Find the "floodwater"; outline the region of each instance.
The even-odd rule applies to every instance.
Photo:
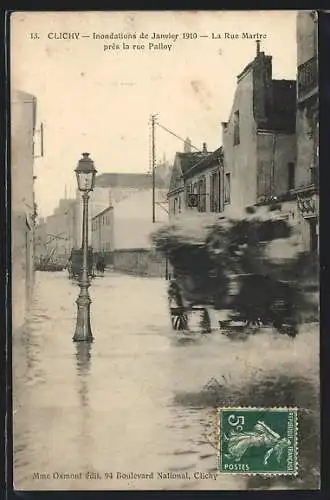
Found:
[[[71,342],[75,327],[76,301],[79,289],[64,273],[38,273],[31,308],[25,328],[13,334],[14,488],[21,490],[47,490],[168,489],[227,490],[253,488],[314,488],[319,476],[317,432],[315,437],[315,420],[318,416],[318,333],[316,325],[308,325],[295,339],[267,332],[245,339],[230,340],[216,331],[206,336],[193,331],[187,334],[171,331],[167,309],[166,281],[161,279],[134,277],[111,273],[93,280],[90,290],[92,301],[91,312],[94,341],[92,345]],[[234,403],[248,405],[298,405],[307,416],[303,420],[307,453],[303,456],[300,476],[291,482],[281,478],[255,480],[243,475],[217,474],[217,466],[215,406]],[[277,393],[278,379],[282,385]],[[216,389],[205,386],[210,382]]]

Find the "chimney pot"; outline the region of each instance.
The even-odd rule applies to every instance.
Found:
[[[207,153],[207,146],[206,142],[203,142],[203,148],[202,149],[203,153]]]
[[[189,137],[187,137],[184,143],[184,152],[187,153],[191,153],[192,146],[191,141]]]
[[[260,53],[260,46],[261,42],[262,41],[258,40],[256,42],[256,51],[257,57]]]

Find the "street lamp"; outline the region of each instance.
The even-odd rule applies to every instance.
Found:
[[[90,283],[88,268],[88,208],[89,192],[93,190],[95,179],[96,170],[93,162],[88,153],[83,153],[75,170],[77,178],[78,188],[82,193],[83,205],[82,243],[83,262],[82,267],[82,271],[79,282],[80,292],[76,301],[77,307],[77,319],[75,332],[73,338],[75,342],[81,341],[92,342],[93,338],[90,322],[90,307],[91,301],[88,290]]]

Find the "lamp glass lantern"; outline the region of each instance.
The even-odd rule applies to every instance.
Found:
[[[89,153],[83,153],[82,156],[83,156],[79,161],[77,166],[75,170],[77,179],[78,187],[79,191],[84,192],[82,193],[87,193],[93,190],[95,182],[95,177],[97,170],[95,169],[93,160],[89,157]]]

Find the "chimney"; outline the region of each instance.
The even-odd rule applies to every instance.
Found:
[[[260,40],[256,40],[256,56],[258,57],[260,53],[260,46],[261,42]]]
[[[191,153],[191,148],[192,150],[191,145],[192,147],[191,140],[188,138],[190,137],[187,137],[184,143],[184,153]]]
[[[205,153],[207,153],[207,146],[206,142],[203,142],[202,152]]]

